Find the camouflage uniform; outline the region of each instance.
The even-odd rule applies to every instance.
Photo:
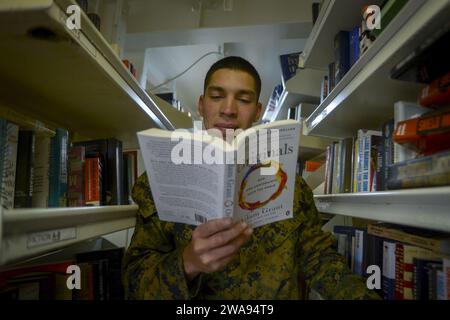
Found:
[[[350,272],[343,258],[331,247],[335,240],[332,234],[321,231],[321,222],[313,200],[312,192],[301,177],[297,177],[294,201],[294,218],[266,225],[255,229],[251,239],[240,250],[237,257],[222,271],[209,274],[201,274],[188,284],[185,279],[182,258],[183,249],[189,243],[194,226],[161,221],[157,216],[146,173],[139,177],[133,189],[133,198],[139,206],[135,231],[130,245],[124,258],[123,269],[123,279],[127,299],[302,299],[307,298],[307,288],[314,287],[325,299],[344,299],[377,298],[376,294],[367,289],[363,280]]]

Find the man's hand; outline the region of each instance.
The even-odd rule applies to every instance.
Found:
[[[184,250],[183,255],[184,270],[188,280],[189,281],[196,277],[200,272],[209,273],[222,270],[235,256],[242,245],[250,239],[253,229],[244,222],[235,223],[229,218],[212,220],[199,226],[192,232],[192,240]]]

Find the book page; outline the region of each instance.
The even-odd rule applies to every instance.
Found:
[[[139,142],[142,153],[158,215],[161,220],[197,225],[209,220],[223,217],[223,204],[225,164],[207,164],[202,161],[195,162],[194,155],[204,149],[208,144],[207,142],[182,140],[173,142],[170,138],[159,136],[150,136],[138,133]],[[174,152],[191,160],[190,163],[174,163],[172,157]]]
[[[269,223],[286,219],[293,217],[293,203],[300,128],[300,123],[289,120],[262,126],[254,127],[260,131],[265,128],[272,129],[278,129],[278,137],[271,133],[266,145],[264,145],[265,135],[258,135],[258,142],[247,135],[247,143],[244,143],[244,137],[240,137],[238,144],[238,153],[245,149],[247,163],[237,164],[235,190],[235,220],[244,219],[255,228]],[[257,155],[256,164],[253,158]]]

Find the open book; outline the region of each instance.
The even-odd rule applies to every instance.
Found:
[[[193,131],[183,130],[169,131],[158,129],[150,129],[137,133],[153,197],[160,220],[197,225],[213,219],[229,217],[236,221],[244,219],[252,228],[293,217],[293,202],[300,130],[300,123],[293,120],[283,120],[253,127],[239,133],[233,138],[225,140],[206,131]]]

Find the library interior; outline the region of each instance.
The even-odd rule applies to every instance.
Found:
[[[1,0],[0,13],[0,300],[151,300],[155,299],[312,300],[450,300],[450,0]],[[238,162],[241,150],[245,162]]]

